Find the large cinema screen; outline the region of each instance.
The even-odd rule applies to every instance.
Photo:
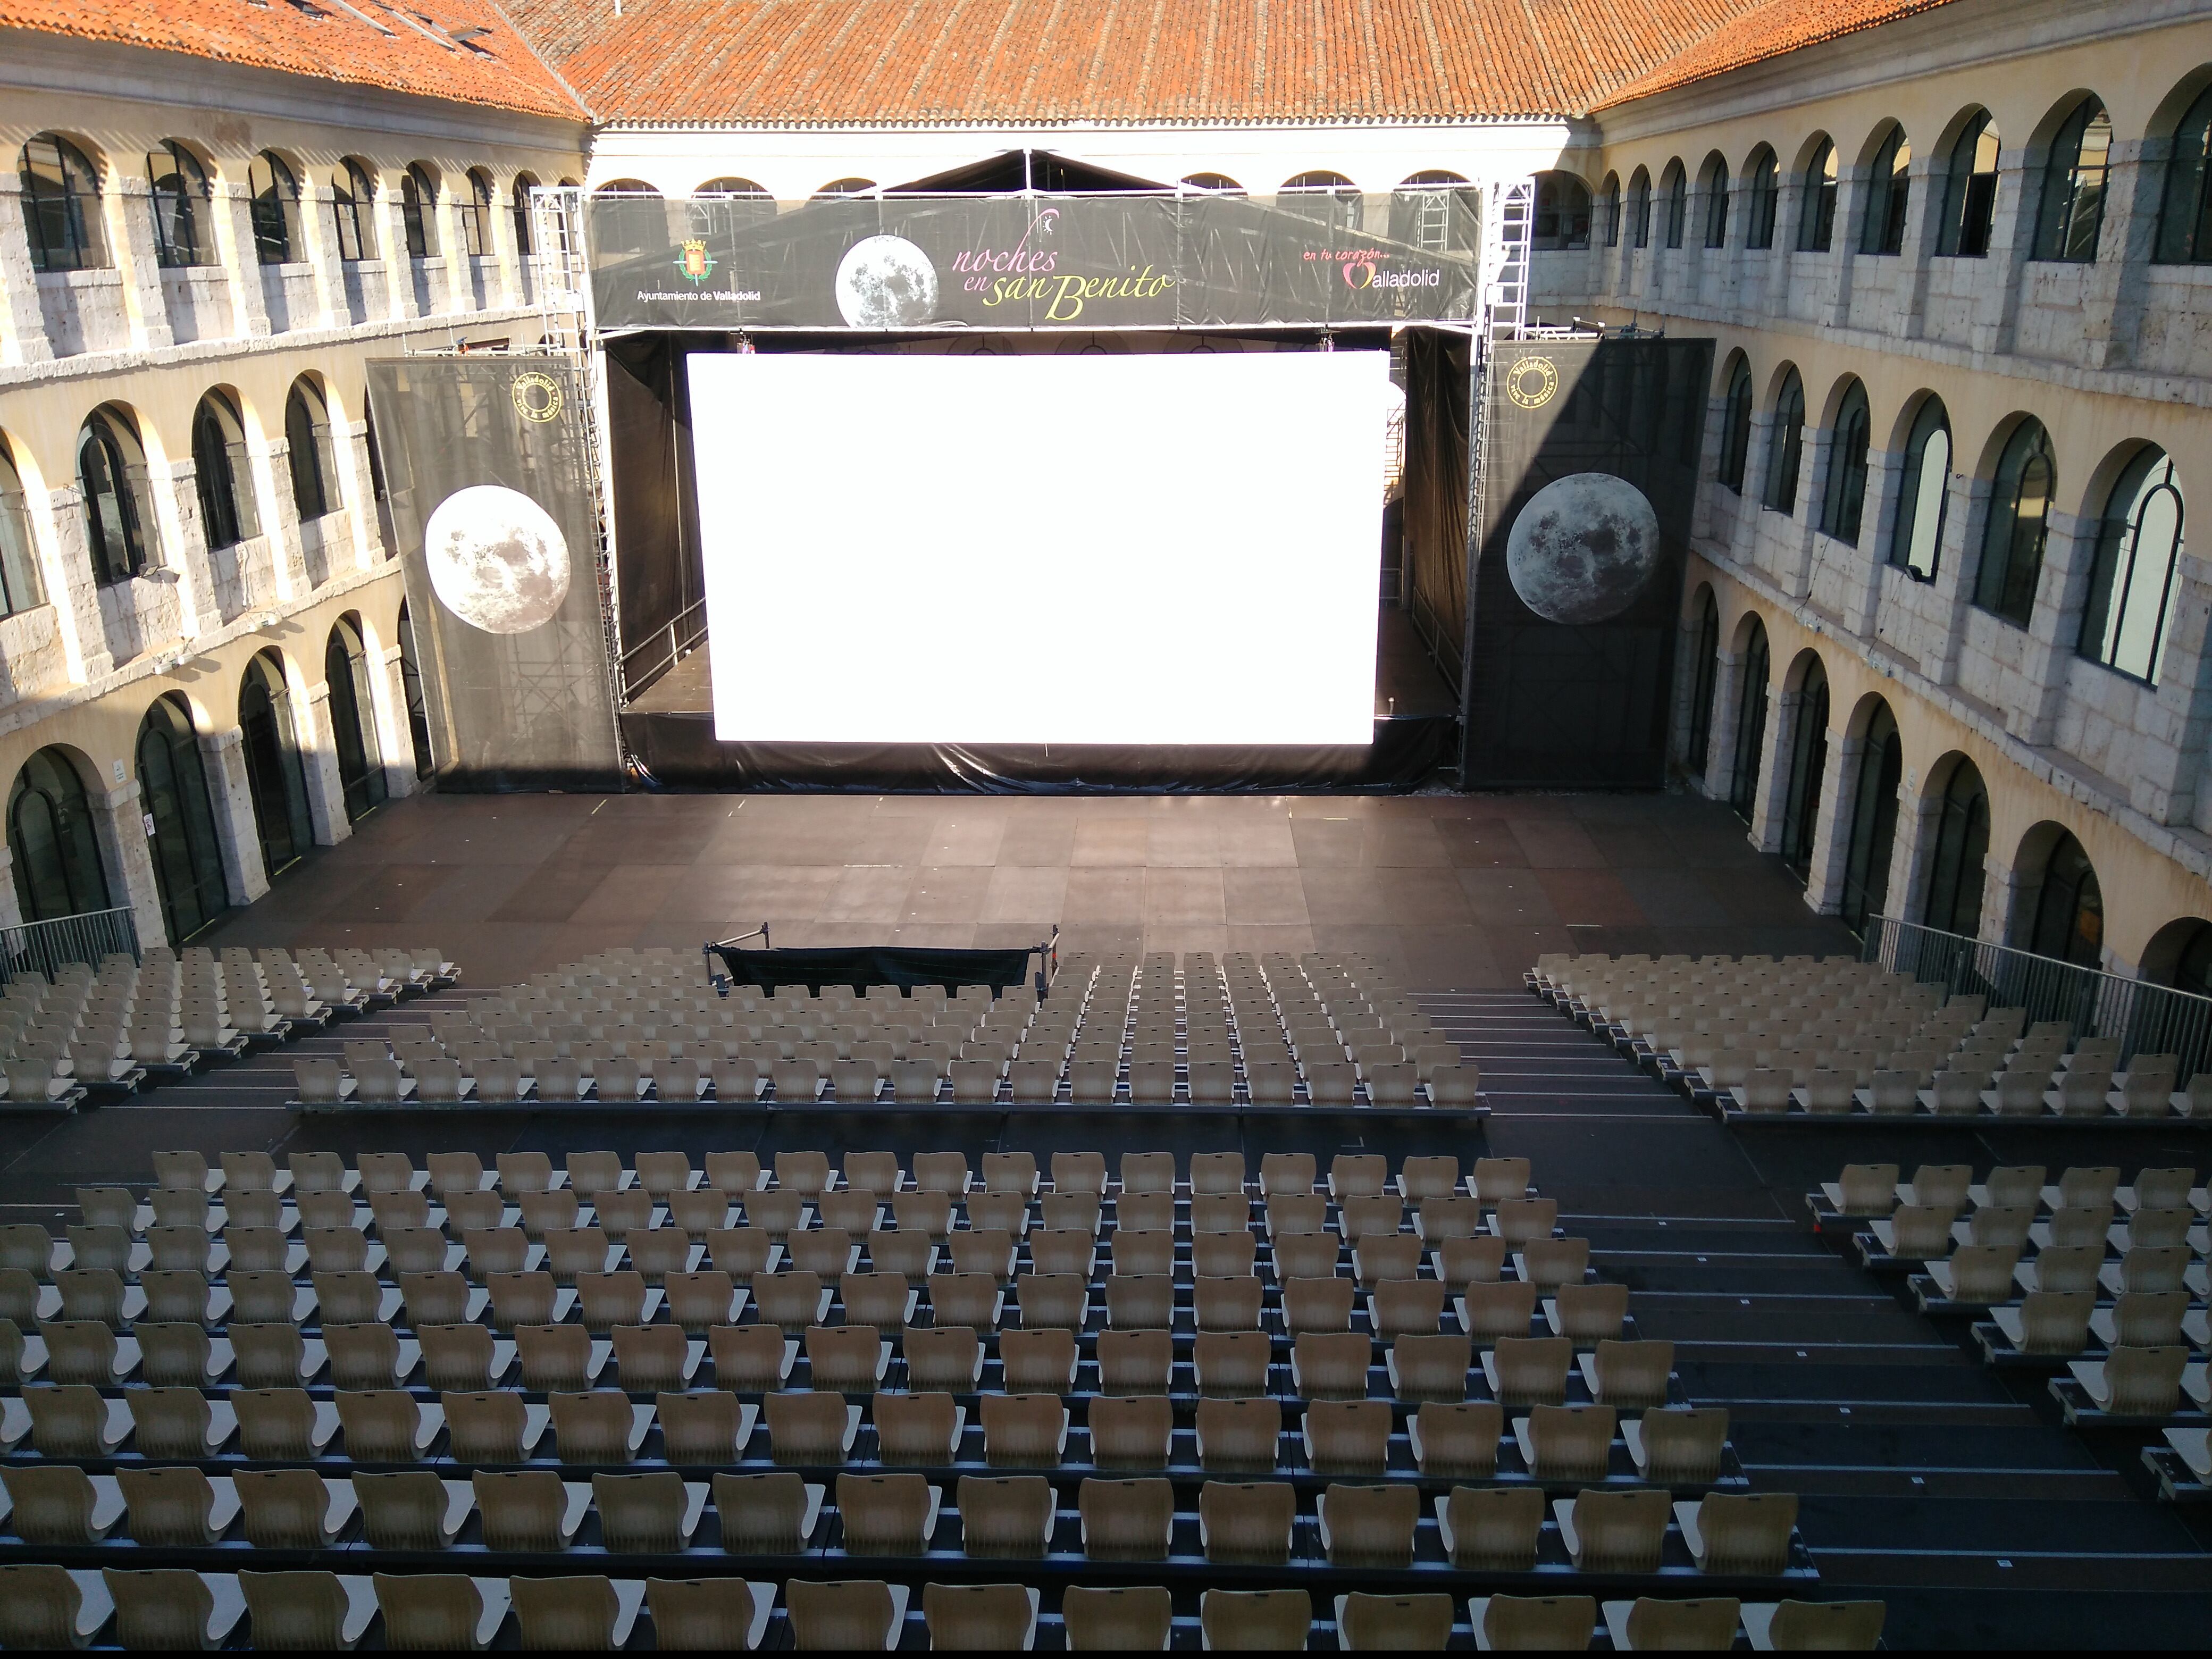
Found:
[[[1382,352],[1295,352],[1048,356],[823,354],[693,355],[689,369],[718,738],[738,742],[1009,744],[1368,744],[1372,736],[1388,358]]]

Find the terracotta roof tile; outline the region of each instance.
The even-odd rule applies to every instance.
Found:
[[[1681,86],[1952,3],[1948,0],[1769,0],[1765,3],[1601,100],[1599,106],[1607,106]]]
[[[125,44],[219,61],[534,114],[586,119],[584,106],[495,3],[478,0],[0,0],[0,27]]]

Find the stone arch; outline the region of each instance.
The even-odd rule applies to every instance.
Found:
[[[2011,867],[2016,899],[2011,941],[2033,952],[2094,968],[2101,967],[2104,937],[2104,906],[2101,884],[2086,848],[2070,830],[2055,821],[2042,820],[2031,827],[2021,838]]]
[[[379,716],[381,700],[376,696],[377,664],[358,611],[347,611],[334,621],[325,641],[324,678],[340,784],[349,822],[355,823],[385,803],[388,794]]]
[[[1974,763],[1962,752],[1953,750],[1929,767],[1927,782],[1916,804],[1921,826],[1913,920],[1940,931],[1978,937],[1983,914],[1992,805],[1984,777]]]
[[[181,694],[173,692],[154,700],[143,717],[135,744],[135,774],[140,787],[139,806],[152,825],[149,850],[162,919],[171,945],[179,945],[214,921],[230,905],[222,848],[218,834],[215,795],[198,742],[201,728],[194,708]]]
[[[2030,149],[2045,150],[2051,146],[2059,130],[2085,100],[2093,100],[2109,112],[2111,104],[2088,87],[2075,87],[2063,94],[2051,103],[2032,129],[2027,140]]]
[[[2202,995],[2212,995],[2212,919],[2191,915],[2172,920],[2155,931],[2143,949],[2137,972],[2142,980]]]
[[[1838,909],[1847,927],[1863,934],[1869,921],[1890,909],[1890,890],[1901,808],[1904,744],[1893,710],[1881,694],[1867,693],[1854,705],[1843,727],[1844,757],[1835,806],[1831,863],[1840,880]]]
[[[125,872],[113,867],[98,824],[106,787],[95,764],[80,750],[67,744],[49,744],[26,758],[11,783],[6,806],[6,833],[19,908],[25,921],[36,921],[114,907],[118,892],[128,893]]]
[[[312,750],[312,733],[303,738],[298,714],[307,705],[298,667],[281,647],[269,647],[256,653],[241,676],[239,708],[246,770],[264,869],[272,876],[298,861],[314,842],[305,769]]]

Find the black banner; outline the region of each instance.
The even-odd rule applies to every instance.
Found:
[[[1474,574],[1467,651],[1468,718],[1462,774],[1466,785],[1656,786],[1663,782],[1669,677],[1713,351],[1711,340],[1610,338],[1498,343],[1486,374],[1483,538]]]
[[[921,986],[939,986],[951,993],[968,986],[988,986],[996,994],[1020,985],[1030,977],[1029,964],[1038,948],[997,949],[936,947],[817,947],[752,950],[714,943],[706,948],[722,963],[725,974],[732,985],[750,986],[772,994],[781,987],[802,986],[817,996],[824,985],[848,987],[859,993],[879,985],[908,989]]]
[[[549,357],[413,357],[370,362],[368,380],[401,558],[441,784],[489,789],[619,787],[620,771],[608,652],[598,588],[598,524],[581,422],[588,416],[582,382],[562,360]]]
[[[593,196],[586,208],[594,300],[599,329],[995,330],[1351,325],[1474,319],[1479,310],[1473,191],[1407,192],[1370,212],[1361,198],[1316,191],[1261,200],[1229,195],[856,196],[785,205],[759,198]],[[1389,235],[1358,227],[1385,220]]]

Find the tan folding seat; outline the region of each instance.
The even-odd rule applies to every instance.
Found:
[[[291,1388],[242,1389],[233,1391],[231,1403],[239,1426],[239,1449],[249,1459],[258,1461],[303,1461],[316,1457],[337,1434],[340,1420],[333,1406],[313,1401],[303,1389]]]
[[[198,1468],[122,1468],[114,1476],[126,1505],[131,1537],[138,1546],[161,1548],[205,1548],[222,1536],[239,1512],[239,1501],[228,1481],[219,1490]],[[309,1474],[307,1478],[320,1491],[320,1478]]]
[[[564,1189],[540,1193],[525,1192],[515,1197],[521,1230],[532,1243],[544,1243],[549,1233],[573,1229],[578,1223],[581,1201],[574,1191]]]
[[[1291,1365],[1293,1392],[1316,1400],[1361,1400],[1366,1396],[1372,1343],[1363,1333],[1304,1331],[1293,1339]]]
[[[551,1420],[549,1408],[527,1407],[519,1394],[496,1390],[474,1393],[449,1392],[441,1396],[452,1458],[462,1463],[512,1463],[524,1461],[532,1452]]]
[[[1233,1192],[1194,1194],[1189,1201],[1193,1232],[1221,1235],[1248,1230],[1250,1218],[1250,1200],[1240,1190]]]
[[[1317,1230],[1308,1231],[1277,1233],[1272,1245],[1274,1274],[1279,1285],[1296,1279],[1325,1279],[1335,1277],[1341,1251],[1337,1234]]]
[[[1346,1243],[1357,1247],[1362,1241],[1375,1235],[1391,1236],[1401,1231],[1404,1218],[1404,1201],[1395,1194],[1378,1193],[1371,1194],[1352,1194],[1339,1200],[1340,1230]]]
[[[999,1345],[1003,1370],[1003,1386],[1011,1392],[1049,1392],[1054,1395],[1073,1391],[1079,1356],[1074,1333],[1072,1328],[1048,1327],[1001,1334]]]
[[[2150,1349],[2114,1347],[2102,1361],[2075,1361],[2070,1369],[2097,1409],[2113,1416],[2166,1417],[2178,1409],[2186,1349],[2180,1347]]]
[[[1307,1646],[1312,1616],[1311,1597],[1304,1589],[1233,1591],[1209,1589],[1200,1595],[1200,1623],[1205,1646],[1215,1650],[1304,1651]]]
[[[907,1328],[902,1338],[908,1388],[973,1391],[979,1384],[983,1356],[980,1338],[973,1327],[939,1326],[933,1329]]]
[[[1282,1318],[1286,1330],[1294,1336],[1305,1332],[1340,1332],[1348,1330],[1357,1285],[1351,1278],[1291,1278],[1281,1283]]]
[[[896,1193],[891,1195],[892,1215],[898,1231],[921,1233],[936,1241],[945,1241],[951,1229],[951,1197],[942,1190],[924,1188]]]
[[[920,1474],[866,1475],[839,1474],[836,1485],[836,1498],[848,1553],[857,1555],[876,1554],[918,1555],[928,1548],[938,1516],[939,1494]]]
[[[1422,1405],[1408,1424],[1409,1440],[1416,1464],[1425,1475],[1489,1479],[1495,1474],[1504,1420],[1502,1407],[1490,1402],[1431,1402]]]
[[[1109,1238],[1113,1273],[1121,1275],[1163,1275],[1173,1273],[1175,1263],[1175,1243],[1173,1231],[1167,1229],[1134,1228],[1124,1226],[1117,1229]]]
[[[1051,1182],[1055,1194],[1063,1196],[1078,1194],[1103,1196],[1105,1189],[1106,1167],[1103,1153],[1078,1152],[1053,1153],[1050,1161]]]
[[[471,1479],[488,1549],[540,1553],[567,1548],[573,1541],[590,1506],[591,1487],[582,1483],[564,1483],[556,1473],[542,1470],[498,1472],[478,1469]]]
[[[805,1650],[881,1650],[898,1647],[909,1595],[906,1588],[874,1581],[809,1582],[793,1578],[785,1585],[785,1598],[796,1647]]]
[[[1659,1567],[1669,1510],[1668,1493],[1661,1488],[1613,1492],[1583,1489],[1575,1498],[1558,1500],[1554,1507],[1571,1558],[1579,1570],[1626,1573],[1652,1572]]]
[[[23,1544],[40,1547],[89,1545],[106,1536],[124,1516],[126,1499],[112,1476],[98,1482],[73,1463],[0,1468],[0,1486],[4,1487],[12,1508],[11,1526]]]
[[[136,1452],[143,1458],[203,1460],[215,1456],[235,1431],[236,1419],[226,1405],[219,1418],[198,1385],[137,1388],[125,1394]],[[140,1326],[141,1340],[148,1328]],[[40,1426],[34,1415],[33,1430]]]
[[[1011,1280],[1014,1273],[1016,1248],[1013,1237],[1006,1230],[999,1228],[969,1228],[951,1231],[948,1242],[955,1273],[988,1275],[1002,1284]]]
[[[1042,1476],[984,1477],[962,1475],[957,1487],[957,1503],[962,1522],[962,1550],[970,1557],[1041,1558],[1049,1547],[1054,1515],[1054,1494],[1050,1482]]]
[[[1246,1164],[1243,1152],[1232,1151],[1192,1154],[1189,1168],[1190,1187],[1194,1195],[1242,1194],[1245,1190]]]
[[[595,1474],[591,1482],[594,1505],[600,1521],[603,1541],[611,1551],[671,1553],[690,1547],[709,1490],[705,1482],[688,1484],[671,1471],[626,1475]]]
[[[1604,1480],[1609,1470],[1610,1449],[1617,1427],[1617,1411],[1611,1406],[1573,1407],[1538,1405],[1515,1425],[1532,1474],[1539,1481]]]
[[[757,1474],[718,1474],[713,1477],[714,1504],[720,1519],[722,1549],[731,1553],[795,1554],[807,1547],[815,1532],[824,1492],[822,1486],[807,1485],[795,1474],[782,1471]]]
[[[1085,1477],[1079,1488],[1079,1504],[1084,1553],[1091,1560],[1165,1560],[1170,1550],[1175,1503],[1173,1487],[1165,1479],[1104,1480]]]
[[[1195,1278],[1251,1277],[1256,1258],[1256,1237],[1248,1231],[1242,1231],[1194,1233],[1192,1243],[1192,1263]]]
[[[1417,1233],[1369,1234],[1352,1252],[1353,1273],[1362,1288],[1372,1289],[1378,1282],[1389,1279],[1410,1280],[1417,1277],[1423,1254],[1423,1240]]]
[[[794,1363],[798,1343],[785,1337],[780,1328],[771,1323],[740,1327],[724,1324],[709,1327],[708,1336],[718,1388],[750,1392],[768,1392],[781,1388]]]
[[[1116,1199],[1115,1232],[1172,1232],[1176,1225],[1176,1200],[1172,1193],[1145,1194],[1123,1194]]]
[[[1458,1301],[1458,1314],[1463,1327],[1477,1343],[1484,1344],[1529,1336],[1537,1306],[1537,1286],[1530,1281],[1471,1282]]]
[[[1755,1650],[1874,1650],[1880,1646],[1887,1607],[1881,1601],[1814,1602],[1784,1600],[1778,1603],[1745,1604],[1740,1609],[1743,1627]]]
[[[594,1343],[590,1332],[579,1324],[548,1324],[516,1326],[514,1334],[524,1388],[534,1392],[581,1389],[591,1386],[611,1353],[611,1343]]]
[[[250,1618],[255,1648],[329,1650],[350,1649],[358,1643],[377,1615],[378,1607],[372,1580],[316,1571],[240,1571],[236,1583]]]
[[[111,1567],[102,1570],[106,1590],[115,1607],[117,1638],[125,1648],[221,1648],[246,1613],[246,1602],[233,1579],[209,1577],[183,1569],[122,1571]]]
[[[872,1392],[880,1386],[890,1365],[890,1345],[873,1325],[849,1324],[837,1327],[811,1325],[805,1329],[804,1342],[814,1388],[844,1392]]]
[[[1335,1474],[1382,1474],[1386,1468],[1393,1409],[1387,1401],[1365,1400],[1334,1401],[1314,1401],[1309,1405],[1303,1421],[1303,1435],[1308,1463],[1316,1472]]]
[[[1196,1328],[1202,1331],[1255,1330],[1260,1325],[1265,1287],[1258,1279],[1247,1276],[1199,1276],[1194,1280],[1194,1304]]]
[[[1318,1177],[1317,1161],[1312,1154],[1272,1152],[1262,1156],[1260,1179],[1263,1199],[1272,1199],[1280,1195],[1312,1194]]]
[[[779,1259],[782,1246],[763,1228],[742,1224],[733,1227],[712,1229],[706,1235],[707,1260],[718,1270],[731,1273],[733,1277],[747,1280],[769,1270],[772,1262]]]
[[[1528,1597],[1496,1595],[1472,1599],[1468,1606],[1480,1647],[1486,1650],[1584,1650],[1589,1647],[1599,1610],[1595,1598],[1587,1596]]]
[[[1370,1299],[1370,1327],[1376,1340],[1389,1340],[1401,1336],[1436,1334],[1439,1328],[1447,1287],[1439,1280],[1407,1278],[1382,1280],[1375,1285]]]
[[[1169,1401],[1158,1395],[1134,1398],[1102,1395],[1092,1398],[1088,1406],[1088,1425],[1092,1462],[1099,1467],[1161,1468],[1168,1465],[1174,1415]]]
[[[1119,1164],[1121,1191],[1126,1194],[1170,1194],[1175,1191],[1176,1179],[1174,1155],[1169,1152],[1124,1152]]]
[[[333,1400],[344,1434],[345,1456],[354,1462],[410,1462],[425,1456],[444,1423],[444,1413],[439,1407],[423,1407],[406,1391],[391,1388],[355,1390],[340,1387]]]
[[[799,1334],[826,1316],[828,1295],[819,1273],[798,1270],[782,1273],[755,1273],[751,1281],[751,1297],[761,1322],[778,1326],[787,1334]]]
[[[1710,1493],[1699,1503],[1681,1502],[1674,1507],[1686,1544],[1700,1571],[1748,1575],[1779,1574],[1789,1565],[1790,1541],[1798,1511],[1798,1497],[1792,1492],[1748,1493]]]
[[[1099,1332],[1095,1340],[1101,1390],[1110,1395],[1164,1395],[1169,1388],[1173,1362],[1172,1340],[1164,1317],[1152,1327],[1132,1327],[1125,1320],[1119,1328]],[[1109,1312],[1112,1307],[1113,1284],[1109,1279]]]
[[[1530,1161],[1525,1158],[1485,1158],[1477,1159],[1468,1178],[1470,1194],[1488,1205],[1526,1196],[1530,1177]]]
[[[131,1243],[130,1227],[125,1224],[105,1224],[68,1226],[66,1232],[73,1267],[80,1270],[123,1272],[128,1266]]]
[[[2125,1250],[2118,1266],[2118,1287],[2121,1291],[2148,1292],[2168,1292],[2185,1289],[2185,1275],[2191,1262],[2191,1253],[2185,1246],[2148,1247],[2138,1245]]]
[[[937,1467],[955,1462],[966,1419],[965,1408],[957,1406],[949,1393],[890,1394],[885,1393],[877,1395],[872,1405],[878,1432],[879,1458],[884,1463]]]
[[[1482,1357],[1486,1376],[1498,1401],[1507,1405],[1564,1404],[1567,1373],[1572,1360],[1572,1345],[1565,1338],[1498,1338]]]
[[[1194,1371],[1199,1390],[1206,1395],[1228,1398],[1249,1397],[1267,1394],[1272,1352],[1271,1339],[1262,1331],[1198,1333],[1194,1347]]]
[[[884,1328],[896,1328],[906,1323],[917,1303],[919,1292],[902,1273],[846,1273],[839,1281],[839,1296],[847,1322]]]
[[[1589,1243],[1585,1238],[1553,1239],[1539,1238],[1531,1240],[1515,1254],[1522,1277],[1543,1291],[1553,1291],[1564,1285],[1584,1283],[1589,1271]]]
[[[345,1529],[358,1504],[356,1491],[349,1481],[328,1480],[310,1470],[240,1471],[231,1478],[247,1540],[259,1549],[316,1550],[331,1547]]]
[[[1165,1330],[1171,1326],[1174,1305],[1173,1280],[1168,1274],[1136,1274],[1118,1271],[1109,1273],[1104,1280],[1109,1326],[1123,1330]]]
[[[981,1331],[996,1331],[1004,1310],[1005,1293],[999,1278],[988,1273],[934,1274],[925,1283],[931,1300],[933,1322],[942,1326],[963,1326]]]
[[[762,1645],[773,1610],[776,1586],[769,1583],[750,1583],[736,1577],[685,1580],[650,1577],[644,1582],[645,1603],[652,1613],[657,1646],[669,1650],[753,1650]]]
[[[842,1395],[832,1393],[779,1393],[768,1394],[763,1399],[763,1413],[769,1424],[771,1455],[775,1462],[787,1466],[815,1466],[841,1463],[848,1459],[858,1430],[861,1408],[848,1406]]]
[[[1297,1506],[1295,1487],[1285,1482],[1236,1483],[1208,1480],[1201,1487],[1198,1504],[1201,1545],[1210,1564],[1281,1565],[1288,1560]]]
[[[1719,1478],[1729,1419],[1725,1408],[1667,1407],[1645,1411],[1639,1419],[1625,1423],[1621,1429],[1639,1477],[1673,1486],[1709,1485]]]
[[[1392,1392],[1405,1401],[1457,1401],[1466,1398],[1467,1374],[1473,1362],[1473,1346],[1470,1338],[1449,1334],[1401,1336],[1393,1344],[1385,1358]]]
[[[786,1236],[786,1249],[788,1264],[793,1270],[814,1273],[826,1281],[838,1279],[856,1269],[858,1249],[850,1234],[842,1228],[826,1227],[793,1231]]]
[[[1280,1403],[1269,1398],[1235,1400],[1200,1399],[1195,1411],[1196,1444],[1201,1465],[1208,1470],[1273,1469],[1278,1463],[1282,1419]]]
[[[633,1581],[615,1581],[601,1576],[530,1577],[517,1576],[508,1581],[520,1626],[520,1647],[538,1650],[588,1650],[626,1647],[645,1595],[645,1585]]]

